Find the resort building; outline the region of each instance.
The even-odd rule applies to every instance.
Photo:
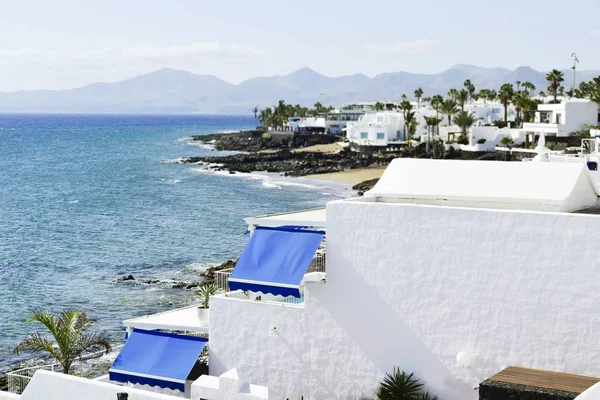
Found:
[[[579,130],[585,125],[596,126],[599,121],[599,113],[597,104],[588,100],[578,99],[565,100],[557,104],[539,104],[535,115],[535,119],[533,123],[523,123],[523,130],[532,137],[543,133],[547,136],[559,138],[563,138],[567,137],[572,133]]]
[[[329,202],[326,212],[327,234],[327,269],[324,279],[310,281],[300,291],[300,281],[322,233],[309,229],[257,229],[231,277],[233,291],[212,297],[210,320],[210,375],[219,375],[234,367],[245,380],[269,387],[272,398],[355,398],[372,395],[378,381],[395,367],[412,372],[425,381],[427,389],[445,399],[478,399],[477,385],[483,380],[510,365],[594,375],[599,375],[596,332],[600,322],[591,311],[600,300],[595,269],[596,250],[587,241],[600,226],[600,217],[584,210],[598,205],[598,178],[583,164],[551,163],[517,163],[398,159],[389,166],[379,183],[364,198]]]
[[[384,111],[366,114],[360,117],[358,121],[348,124],[346,134],[351,144],[359,148],[366,146],[385,147],[391,144],[399,144],[405,141],[403,122],[403,115],[395,111]]]
[[[433,160],[403,158],[392,161],[377,184],[364,197],[330,202],[326,208],[248,218],[250,240],[232,271],[223,271],[222,293],[211,297],[209,310],[192,307],[126,321],[128,339],[107,376],[94,381],[39,370],[22,396],[0,392],[0,400],[35,399],[43,392],[48,399],[111,398],[125,391],[131,400],[176,398],[261,400],[268,399],[355,399],[372,396],[383,376],[397,367],[422,379],[428,391],[443,400],[474,400],[512,371],[528,372],[530,368],[595,376],[600,375],[597,333],[600,323],[596,310],[600,300],[597,250],[590,240],[600,228],[600,171],[590,171],[585,163]],[[597,379],[583,377],[582,399],[596,398],[600,389]],[[542,142],[539,155],[546,154]]]

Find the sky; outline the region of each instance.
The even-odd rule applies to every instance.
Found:
[[[600,0],[545,1],[531,0],[474,1],[422,0],[417,1],[395,0],[370,1],[306,0],[300,1],[278,0],[142,0],[0,0],[0,91],[73,88],[96,82],[114,82],[166,67],[186,70],[198,74],[211,74],[231,83],[238,83],[250,77],[282,75],[307,66],[327,76],[338,76],[359,73],[371,76],[386,72],[405,71],[420,73],[437,73],[457,64],[511,68],[527,65],[539,70],[566,69],[571,66],[571,53],[577,52],[580,70],[600,69],[600,24],[596,21],[600,12]]]

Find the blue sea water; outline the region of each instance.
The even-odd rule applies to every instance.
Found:
[[[16,360],[11,348],[33,327],[26,319],[32,310],[45,309],[55,312],[69,308],[84,309],[116,342],[123,339],[121,320],[190,304],[194,301],[192,292],[163,286],[135,286],[110,283],[113,279],[131,273],[137,278],[182,281],[198,280],[201,268],[238,256],[246,243],[244,217],[320,206],[333,199],[350,195],[348,189],[338,185],[271,176],[235,175],[208,173],[196,165],[174,164],[168,162],[181,157],[219,153],[180,140],[188,136],[248,128],[255,122],[250,116],[118,116],[54,115],[0,115],[0,370]]]

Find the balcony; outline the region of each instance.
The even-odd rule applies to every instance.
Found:
[[[229,278],[234,268],[215,272],[215,283],[223,293],[217,296],[227,298],[250,301],[260,301],[266,303],[301,306],[304,306],[304,288],[309,285],[326,283],[326,263],[325,240],[323,240],[317,252],[313,258],[304,276],[300,285],[300,297],[275,295],[267,293],[237,290],[231,292],[229,284]]]
[[[566,130],[564,124],[546,123],[536,123],[523,123],[523,131],[528,132],[542,133],[558,136],[566,136]]]

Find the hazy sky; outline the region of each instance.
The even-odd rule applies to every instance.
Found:
[[[99,81],[116,81],[164,67],[178,68],[201,74],[213,74],[225,80],[236,83],[248,77],[284,74],[306,65],[326,75],[333,76],[361,73],[371,76],[384,72],[405,71],[426,73],[439,72],[458,63],[512,68],[528,65],[540,70],[570,67],[570,53],[576,51],[580,60],[579,69],[600,69],[600,0],[543,1],[533,0],[464,0],[370,1],[304,0],[300,1],[278,0],[163,0],[0,0],[0,90],[71,88]]]

